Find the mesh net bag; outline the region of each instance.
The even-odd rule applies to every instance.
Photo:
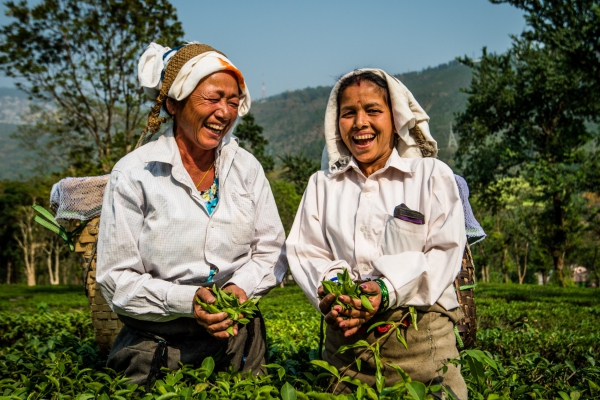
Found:
[[[465,221],[465,226],[468,243],[472,245],[482,240],[486,237],[486,234],[474,215],[469,200],[469,189],[466,181],[460,176],[455,174],[454,176],[459,191],[459,195],[463,206]]]
[[[104,190],[110,176],[110,174],[96,177],[70,178],[65,178],[53,185],[50,198],[51,207],[56,213],[55,219],[60,220],[76,220],[87,221],[100,215]]]
[[[106,356],[109,352],[113,343],[123,324],[104,299],[96,283],[96,262],[97,258],[96,249],[104,190],[110,175],[96,177],[74,178],[65,178],[53,186],[51,194],[51,206],[56,213],[56,219],[72,230],[82,221],[88,221],[83,229],[75,238],[75,251],[81,255],[85,290],[89,305],[97,344],[102,355]]]

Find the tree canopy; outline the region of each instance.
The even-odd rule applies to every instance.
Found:
[[[458,115],[457,126],[460,136],[457,158],[470,184],[489,207],[498,206],[500,183],[504,178],[521,178],[537,190],[532,191],[531,200],[545,204],[545,208],[532,223],[539,223],[543,242],[552,258],[559,282],[564,285],[563,264],[569,244],[583,228],[580,213],[582,205],[582,194],[587,191],[598,191],[599,152],[598,147],[599,134],[596,124],[600,118],[599,76],[590,73],[588,56],[571,50],[586,47],[584,36],[566,33],[572,29],[596,30],[600,23],[600,13],[597,5],[590,1],[508,1],[525,9],[528,28],[520,37],[514,37],[512,46],[505,54],[490,54],[484,49],[482,57],[478,61],[465,56],[459,60],[473,69],[473,77],[470,87],[464,91],[469,95],[466,110]],[[567,16],[552,22],[549,16],[532,15],[542,9],[556,16]],[[567,17],[583,11],[585,24],[575,18]],[[551,32],[549,27],[555,22],[565,24]]]
[[[6,2],[6,14],[14,21],[0,28],[0,68],[10,77],[19,78],[16,84],[32,98],[52,102],[57,112],[46,113],[45,121],[36,125],[33,131],[37,133],[39,148],[43,154],[48,147],[57,150],[53,154],[63,156],[63,160],[75,156],[74,163],[83,158],[98,166],[101,172],[108,173],[113,164],[135,144],[135,139],[146,115],[146,111],[142,106],[144,98],[136,77],[137,59],[152,40],[167,45],[178,44],[183,33],[174,8],[167,0],[43,0],[31,7],[23,0],[19,2],[11,1]],[[29,134],[30,146],[37,144]],[[42,134],[49,134],[45,142]]]

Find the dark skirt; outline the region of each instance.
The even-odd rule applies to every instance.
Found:
[[[240,326],[236,336],[225,340],[216,339],[212,336],[192,318],[180,318],[166,322],[154,322],[138,320],[129,317],[119,316],[124,325],[113,345],[107,360],[107,367],[119,372],[123,372],[135,383],[142,385],[152,383],[148,381],[154,359],[158,369],[163,366],[173,370],[179,369],[181,364],[199,367],[207,356],[215,357],[215,370],[224,370],[232,365],[235,370],[251,371],[256,374],[265,372],[262,365],[266,364],[266,332],[264,322],[261,315],[258,313],[247,325]],[[156,376],[150,376],[151,380]]]

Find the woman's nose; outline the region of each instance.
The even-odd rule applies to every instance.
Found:
[[[227,102],[224,98],[225,101],[222,101],[218,103],[218,107],[216,111],[215,112],[215,116],[218,118],[225,120],[229,120],[231,117],[231,113],[228,106]]]
[[[367,119],[365,113],[361,111],[356,112],[355,123],[356,128],[360,129],[364,127],[366,124]]]

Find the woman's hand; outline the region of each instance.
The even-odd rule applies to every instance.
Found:
[[[209,304],[215,303],[216,299],[208,289],[201,287],[196,291],[194,301],[194,315],[197,323],[205,328],[209,334],[218,339],[226,339],[230,337],[230,334],[225,330],[234,324],[231,319],[227,319],[228,313],[224,312],[213,314],[207,312],[196,302],[195,297],[199,298],[203,302]],[[234,335],[237,335],[238,331],[237,325],[233,326]],[[244,290],[237,288],[240,290],[245,294]],[[236,285],[229,285],[228,288]]]
[[[240,304],[246,301],[248,298],[245,291],[236,285],[234,284],[229,284],[224,287],[223,286],[223,291],[231,293],[236,296],[239,300]]]
[[[372,294],[368,298],[374,310],[369,310],[363,307],[360,299],[353,299],[345,295],[339,296],[339,300],[343,303],[350,305],[355,308],[345,310],[339,305],[332,306],[336,298],[334,294],[325,295],[322,285],[318,288],[318,295],[322,298],[319,304],[319,308],[325,316],[325,321],[335,330],[342,330],[345,337],[349,337],[357,332],[363,324],[370,320],[377,312],[381,303],[381,294],[379,286],[375,281],[370,281],[360,284],[361,291],[366,294]]]

